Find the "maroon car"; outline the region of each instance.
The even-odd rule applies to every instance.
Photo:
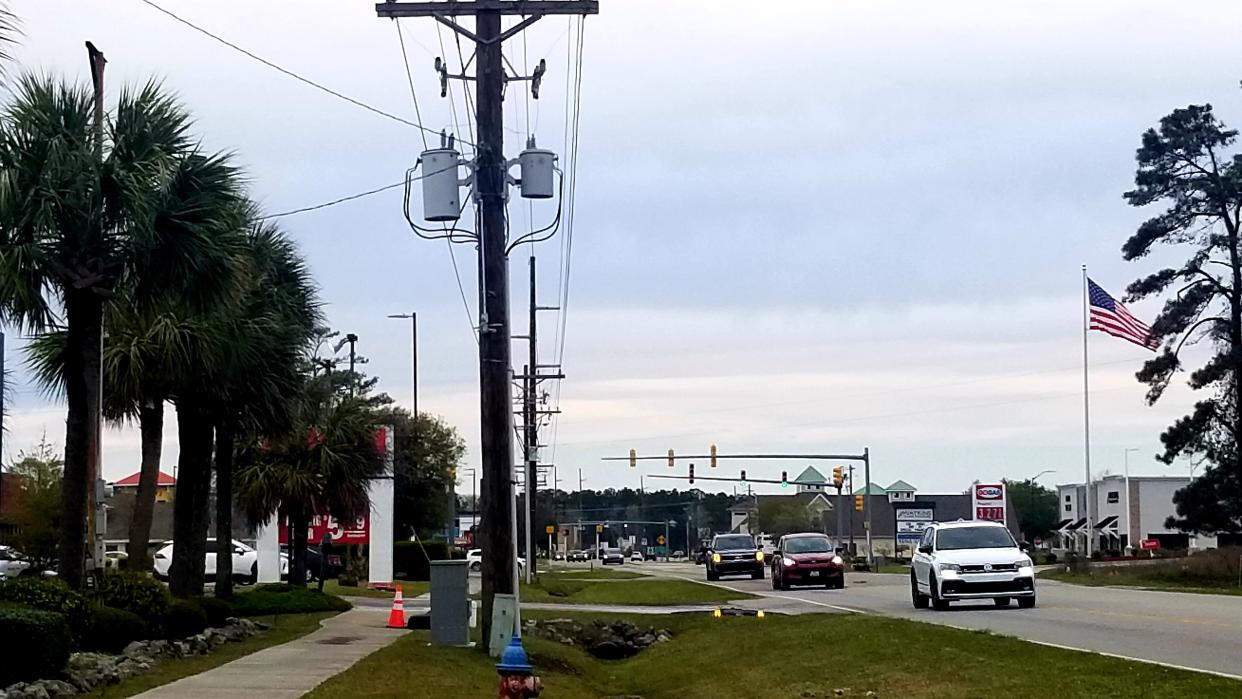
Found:
[[[842,558],[838,555],[829,537],[819,533],[788,534],[781,538],[772,559],[772,589],[786,590],[793,585],[822,585],[830,589],[841,589],[845,588],[844,565]]]

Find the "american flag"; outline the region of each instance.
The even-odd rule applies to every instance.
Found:
[[[1093,330],[1098,330],[1154,351],[1159,347],[1159,342],[1151,336],[1150,327],[1135,318],[1125,307],[1088,278],[1089,314],[1089,327]]]

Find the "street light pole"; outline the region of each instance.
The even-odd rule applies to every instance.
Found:
[[[1131,510],[1130,483],[1128,465],[1128,456],[1130,452],[1138,452],[1139,448],[1124,448],[1123,465],[1124,482],[1125,494],[1125,509],[1124,513],[1125,529],[1125,543],[1122,550],[1132,549],[1131,516]]]

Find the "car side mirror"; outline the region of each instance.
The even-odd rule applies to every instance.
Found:
[[[917,550],[921,553],[930,554],[933,550],[932,546],[928,545],[920,545]]]
[[[1020,550],[1024,552],[1029,552],[1031,549],[1031,545],[1027,542],[1021,542],[1019,545]]]

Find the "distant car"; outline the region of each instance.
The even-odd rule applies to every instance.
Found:
[[[128,554],[124,551],[109,551],[105,553],[104,563],[105,569],[114,570],[118,570],[127,566]]]
[[[675,550],[672,555],[672,558],[676,559],[680,559],[685,557],[685,552],[681,550]]]
[[[601,557],[600,556],[602,565],[615,564],[622,565],[625,561],[625,557],[621,549],[617,548],[606,548],[602,550]]]
[[[926,529],[912,559],[910,582],[913,607],[921,609],[930,605],[937,610],[947,610],[951,601],[962,600],[993,599],[997,606],[1007,606],[1012,599],[1017,599],[1019,607],[1026,609],[1033,608],[1036,603],[1035,577],[1032,559],[1023,551],[1003,524],[974,521],[964,521],[932,525]]]
[[[588,558],[587,552],[580,550],[574,550],[569,553],[567,558],[569,562],[586,562]]]
[[[708,551],[706,547],[704,547],[697,552],[694,558],[695,565],[705,565],[707,561],[708,555]]]
[[[765,569],[765,556],[762,551],[758,550],[752,537],[746,534],[722,534],[714,537],[708,549],[708,556],[706,564],[706,577],[709,582],[719,580],[722,575],[740,575],[747,574],[753,579],[763,579]]]
[[[258,581],[257,550],[242,542],[235,540],[232,543],[232,565],[233,577],[237,582],[252,583]],[[174,542],[168,542],[155,553],[153,565],[153,576],[167,582],[173,555]],[[216,540],[208,538],[204,574],[207,579],[213,578],[216,572],[216,562],[218,554]],[[281,564],[280,577],[285,580],[289,573],[289,557],[282,551],[280,555]]]
[[[642,562],[644,559],[642,552],[635,549],[631,554],[630,559],[631,562]]]
[[[481,572],[482,566],[482,549],[473,549],[468,551],[466,559],[469,570],[473,572]],[[519,573],[524,572],[525,562],[523,557],[517,557]]]
[[[561,551],[557,551],[553,557],[555,561],[566,561],[566,554]]]
[[[817,533],[787,534],[778,542],[771,566],[772,589],[786,590],[795,585],[823,585],[830,589],[841,589],[845,588],[844,562],[836,552],[833,543],[827,536]]]

